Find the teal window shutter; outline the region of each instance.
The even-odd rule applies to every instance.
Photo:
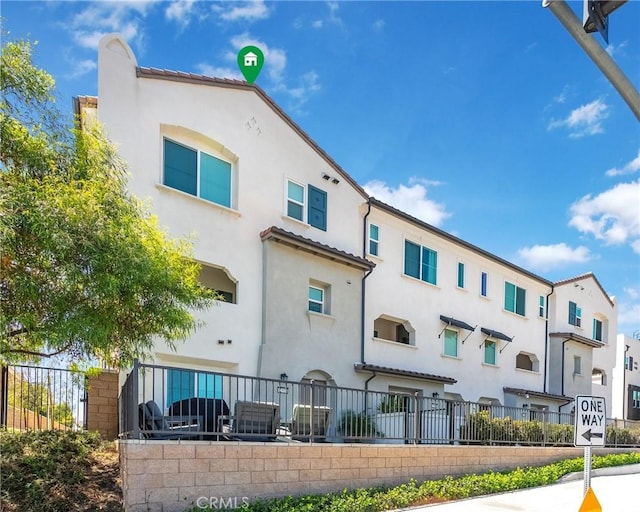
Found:
[[[194,372],[183,370],[175,370],[171,369],[167,371],[167,401],[166,405],[169,406],[180,400],[193,397],[195,392],[195,383]]]
[[[327,225],[327,193],[310,185],[308,187],[308,196],[309,200],[308,207],[308,222],[310,225],[322,230],[326,231]]]
[[[459,262],[458,265],[458,279],[457,286],[460,288],[464,288],[464,263]]]
[[[505,281],[505,302],[504,309],[511,312],[515,312],[515,304],[516,298],[515,285]]]
[[[227,207],[231,207],[231,164],[219,159],[205,153],[200,153],[200,197],[220,205]]]
[[[520,287],[516,287],[516,308],[515,313],[525,317],[526,294],[526,290]]]
[[[458,356],[458,333],[449,329],[445,329],[444,334],[445,332],[444,349],[444,354],[449,356],[456,357]]]
[[[575,303],[570,301],[569,304],[569,315],[568,320],[570,325],[576,325],[577,309],[577,304]]]
[[[496,365],[496,343],[492,341],[486,341],[484,349],[484,362],[487,364]]]
[[[405,240],[404,271],[405,274],[420,279],[420,246],[417,245]]]
[[[198,390],[197,397],[202,398],[222,398],[222,376],[208,373],[198,373]]]
[[[176,143],[164,138],[164,174],[163,181],[164,185],[193,195],[197,195],[197,152],[185,146]]]

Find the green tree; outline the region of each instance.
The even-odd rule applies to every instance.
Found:
[[[208,307],[218,298],[216,293],[201,286],[198,280],[200,267],[191,257],[191,246],[188,240],[175,240],[159,227],[157,220],[142,203],[127,191],[127,173],[125,165],[97,126],[80,128],[78,122],[56,107],[54,78],[33,64],[34,45],[26,41],[8,41],[4,37],[0,65],[0,337],[0,361],[21,362],[64,353],[81,362],[100,357],[119,367],[128,366],[134,358],[147,354],[158,336],[174,348],[177,341],[185,339],[198,325],[191,312]]]

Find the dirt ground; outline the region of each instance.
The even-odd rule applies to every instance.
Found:
[[[77,508],[72,509],[68,512],[122,512],[122,494],[118,453],[115,447],[109,446],[93,453],[91,457],[91,466],[86,474],[86,480],[82,485],[83,489],[79,490],[87,498],[84,504],[79,503]]]

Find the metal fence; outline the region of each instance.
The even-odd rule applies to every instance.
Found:
[[[17,365],[0,367],[0,426],[16,430],[77,430],[86,428],[87,399],[84,373],[65,369]]]
[[[140,363],[136,362],[122,388],[120,398],[120,437],[174,439],[187,437],[194,439],[276,439],[286,441],[392,443],[403,444],[506,444],[556,446],[573,445],[573,429],[574,419],[573,414],[450,400],[439,398],[329,386],[312,381],[304,382],[261,378]],[[640,431],[625,437],[612,427],[616,434],[612,444],[620,446],[640,446]]]

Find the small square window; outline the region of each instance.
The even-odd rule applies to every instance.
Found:
[[[505,284],[505,300],[504,309],[522,316],[525,316],[526,290],[506,281]]]

